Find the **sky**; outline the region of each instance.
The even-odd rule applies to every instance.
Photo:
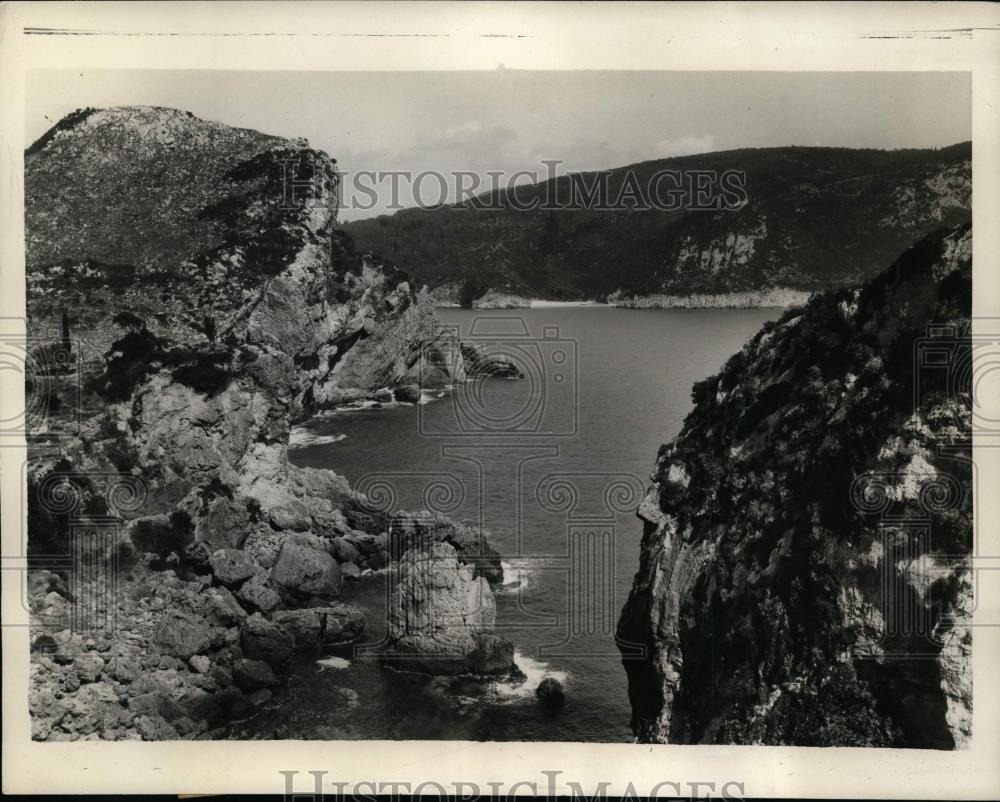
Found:
[[[940,147],[971,139],[971,78],[968,73],[519,71],[500,68],[486,72],[282,72],[153,70],[33,71],[27,76],[26,142],[31,143],[65,114],[85,106],[148,105],[176,107],[207,119],[287,137],[306,137],[312,146],[333,155],[345,175],[348,197],[340,219],[353,220],[391,211],[393,206],[456,200],[461,181],[467,187],[474,179],[453,177],[457,171],[473,172],[488,189],[488,171],[503,172],[500,182],[533,180],[524,170],[543,179],[551,174],[545,160],[558,160],[557,173],[617,167],[656,158],[738,148],[792,145],[883,148]],[[426,179],[414,193],[412,181],[395,179],[401,191],[394,200],[389,177],[356,177],[360,171],[405,171],[412,175],[433,171],[447,176],[444,182]],[[374,205],[370,194],[351,190],[351,179],[379,187]]]

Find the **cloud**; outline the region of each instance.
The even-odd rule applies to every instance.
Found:
[[[470,120],[457,125],[443,128],[418,137],[416,144],[406,152],[418,154],[434,154],[474,156],[476,160],[494,158],[510,150],[518,142],[518,134],[514,129],[504,126],[484,126],[479,120]]]
[[[653,148],[655,157],[661,158],[706,153],[714,150],[714,136],[710,134],[698,136],[688,134],[675,139],[668,139],[657,142]]]

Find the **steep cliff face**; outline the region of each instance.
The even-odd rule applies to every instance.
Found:
[[[343,480],[329,472],[298,469],[287,462],[289,423],[298,416],[402,384],[440,384],[465,378],[459,343],[440,330],[431,308],[398,271],[383,271],[336,229],[338,178],[334,161],[308,145],[201,120],[171,108],[127,107],[77,112],[56,125],[26,155],[28,302],[34,331],[66,311],[76,345],[97,363],[84,384],[111,406],[87,424],[88,449],[68,443],[74,461],[140,472],[155,496],[182,501],[198,533],[215,530],[216,507],[226,506],[229,527],[243,529],[227,539],[244,542],[251,518],[278,529],[345,535],[351,530],[339,508],[354,501]],[[225,489],[225,499],[203,504],[201,490],[212,483]],[[98,347],[109,348],[101,366]]]
[[[310,407],[333,405],[407,379],[417,380],[423,343],[437,339],[446,364],[461,366],[450,350],[455,346],[440,334],[432,309],[399,271],[383,269],[354,252],[350,239],[336,229],[339,178],[334,160],[300,140],[288,140],[201,120],[185,112],[165,108],[125,107],[77,112],[59,123],[27,151],[25,165],[28,308],[31,331],[41,334],[58,329],[61,313],[67,312],[72,333],[92,359],[101,356],[121,332],[114,315],[124,309],[139,318],[152,335],[168,339],[172,345],[211,351],[215,362],[234,368],[263,359],[267,372],[257,369],[258,379]]]
[[[971,609],[972,494],[969,320],[971,312],[971,230],[968,225],[928,236],[903,254],[891,268],[859,289],[824,293],[763,328],[718,374],[694,386],[695,407],[675,440],[662,448],[639,516],[645,521],[638,574],[619,623],[618,638],[628,676],[634,735],[646,742],[963,747],[971,734]]]
[[[389,521],[333,471],[295,467],[288,460],[289,429],[295,418],[394,387],[419,397],[419,388],[463,380],[464,363],[458,341],[440,330],[431,308],[399,271],[381,269],[335,228],[338,180],[333,160],[305,144],[203,121],[171,109],[129,107],[81,111],[60,122],[26,153],[29,332],[44,338],[65,314],[71,335],[63,345],[81,357],[80,372],[45,379],[54,395],[59,381],[76,390],[86,410],[49,403],[48,432],[63,438],[29,437],[29,566],[41,570],[50,555],[86,551],[95,576],[36,570],[33,580],[33,726],[39,739],[211,737],[227,719],[242,718],[267,699],[294,651],[355,639],[365,626],[360,611],[337,603],[346,581],[389,562]],[[94,608],[118,610],[116,631],[74,618],[79,599],[92,599]],[[103,591],[110,578],[124,586],[119,599]],[[462,563],[476,566],[470,534]],[[101,537],[80,536],[80,527],[103,527]]]

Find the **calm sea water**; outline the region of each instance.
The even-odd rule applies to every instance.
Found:
[[[310,738],[597,741],[630,741],[626,678],[612,634],[637,566],[641,523],[634,514],[660,445],[676,435],[691,405],[691,384],[711,374],[767,320],[776,318],[781,310],[622,310],[604,307],[481,311],[440,309],[439,318],[489,350],[508,354],[521,365],[525,380],[492,379],[459,388],[419,405],[390,405],[323,416],[296,434],[292,459],[299,465],[332,468],[386,509],[435,510],[482,525],[504,557],[506,584],[497,595],[498,629],[515,643],[518,662],[529,679],[522,684],[436,679],[388,670],[369,656],[385,631],[385,579],[377,575],[347,586],[347,599],[367,610],[369,652],[348,646],[329,655],[303,657],[288,682],[253,722],[247,735]],[[536,701],[533,690],[544,676],[554,676],[564,683],[567,701],[560,711],[547,710]]]

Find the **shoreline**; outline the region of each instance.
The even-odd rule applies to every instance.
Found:
[[[479,311],[496,311],[526,309],[586,308],[633,310],[687,310],[692,311],[713,309],[722,310],[757,309],[788,309],[801,305],[804,301],[793,303],[780,303],[772,302],[752,303],[726,302],[714,303],[684,303],[684,297],[679,297],[677,303],[622,303],[588,302],[556,302],[542,301],[520,306],[481,306],[464,307],[457,304],[434,304],[435,309]]]
[[[589,300],[577,301],[565,301],[507,296],[466,307],[456,303],[434,303],[435,308],[484,310],[507,309],[594,308],[649,309],[786,309],[802,305],[808,301],[814,292],[784,288],[769,288],[771,289],[724,293],[696,293],[688,295],[657,294],[625,296],[614,294],[606,301]]]

